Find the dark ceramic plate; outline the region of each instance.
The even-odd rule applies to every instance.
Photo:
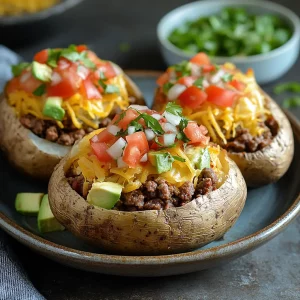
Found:
[[[245,207],[240,217],[236,223],[225,235],[223,239],[209,244],[198,250],[181,254],[158,256],[120,256],[107,254],[82,242],[67,231],[41,235],[37,230],[36,218],[20,216],[14,209],[14,199],[17,192],[31,192],[46,191],[46,185],[34,181],[21,175],[11,168],[4,158],[0,155],[0,180],[1,184],[0,193],[0,227],[23,244],[44,255],[61,263],[85,270],[117,275],[138,276],[157,276],[186,273],[209,268],[228,261],[251,251],[271,239],[285,228],[300,213],[300,178],[299,174],[300,164],[300,127],[294,119],[290,119],[293,126],[295,137],[295,156],[289,171],[279,182],[256,189],[250,189]],[[139,85],[150,105],[152,100],[155,83],[155,79],[158,74],[154,72],[133,72],[130,77]]]
[[[15,16],[8,16],[0,17],[0,25],[3,26],[17,25],[22,24],[29,23],[46,19],[52,16],[60,14],[64,12],[74,6],[78,4],[84,0],[60,0],[57,4],[49,8],[36,13],[30,13],[32,14],[26,13]],[[39,0],[42,1],[44,0]]]

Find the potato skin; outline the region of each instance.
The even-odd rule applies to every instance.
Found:
[[[5,153],[10,162],[21,171],[33,177],[40,179],[49,179],[56,164],[60,161],[63,156],[58,156],[41,151],[33,142],[30,136],[33,136],[33,133],[22,125],[16,115],[13,108],[9,106],[3,94],[0,100],[0,112],[1,116],[0,121],[0,147]],[[37,137],[37,138],[42,144],[44,141]]]
[[[71,147],[67,146],[58,145],[40,138],[35,135],[29,130],[22,125],[17,117],[13,108],[9,106],[3,94],[0,97],[0,147],[4,152],[11,163],[22,172],[38,179],[45,180],[49,180],[54,168],[61,159],[67,154]],[[135,103],[144,105],[145,103],[142,93],[133,81],[125,74],[124,75],[129,96],[135,97],[136,101]],[[47,143],[51,149],[51,147],[60,148],[60,154],[53,154],[52,152],[42,151],[38,144],[44,144],[47,150]],[[32,137],[34,137],[37,144],[33,142]]]
[[[79,194],[73,190],[65,178],[64,167],[68,159],[68,155],[56,167],[49,184],[49,200],[51,209],[58,221],[74,234],[88,242],[104,249],[110,252],[134,255],[151,255],[177,253],[192,250],[222,237],[225,233],[235,222],[243,209],[247,193],[246,184],[238,168],[234,162],[227,158],[229,168],[228,177],[221,187],[209,194],[196,199],[182,207],[158,211],[153,210],[133,212],[125,212],[100,208],[89,205]]]
[[[294,144],[293,133],[288,119],[280,108],[262,89],[261,91],[267,99],[267,103],[269,104],[269,109],[279,125],[279,132],[274,138],[271,144],[261,150],[251,153],[244,152],[238,153],[228,153],[229,157],[236,162],[242,173],[248,186],[251,187],[257,187],[277,181],[283,176],[290,166],[294,152]],[[157,89],[155,94],[153,106],[152,108],[158,111],[162,111],[167,103],[167,99],[160,94],[159,89]]]

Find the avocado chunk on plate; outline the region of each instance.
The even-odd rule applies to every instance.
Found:
[[[52,212],[49,204],[48,195],[44,195],[42,199],[37,221],[38,221],[38,228],[41,233],[51,232],[56,231],[61,231],[65,229],[57,220],[54,216]]]
[[[24,215],[31,216],[37,216],[39,211],[42,198],[44,194],[42,193],[18,193],[15,200],[15,207],[16,211]]]

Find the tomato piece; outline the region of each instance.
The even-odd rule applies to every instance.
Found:
[[[167,73],[163,73],[156,81],[157,85],[162,86],[169,81],[169,74]]]
[[[8,94],[12,93],[20,88],[19,78],[15,78],[17,77],[13,78],[7,83],[7,84],[5,88],[6,93]]]
[[[98,62],[98,67],[97,71],[94,72],[94,77],[95,75],[96,80],[103,79],[101,78],[100,77],[100,72],[102,72],[107,79],[109,79],[115,77],[117,75],[111,63],[109,62],[102,62],[99,64]]]
[[[178,98],[182,106],[186,106],[191,108],[193,109],[198,107],[207,100],[207,95],[204,91],[199,88],[195,86],[189,86],[184,92],[180,94]]]
[[[91,147],[93,151],[93,152],[101,162],[109,162],[113,160],[113,158],[107,153],[107,149],[109,148],[107,144],[105,143],[95,143],[91,142]]]
[[[87,56],[91,61],[97,65],[97,66],[102,64],[102,62],[98,57],[93,51],[87,50]]]
[[[196,77],[192,76],[185,76],[187,77],[183,77],[178,80],[178,83],[184,85],[188,87],[192,86],[196,79]]]
[[[123,161],[130,167],[135,168],[139,163],[142,156],[140,151],[137,146],[129,146],[127,145],[124,151],[123,156]]]
[[[107,145],[111,146],[118,138],[109,132],[106,129],[102,131],[97,135],[96,135],[91,139],[91,143],[94,142],[106,143]]]
[[[136,132],[126,137],[127,145],[124,150],[123,157],[123,161],[129,165],[131,167],[136,167],[139,163],[142,156],[149,151],[149,145],[146,136],[144,132]]]
[[[245,88],[246,86],[247,85],[242,82],[235,79],[231,81],[228,84],[232,86],[239,91],[243,91]]]
[[[55,85],[52,85],[48,86],[47,92],[49,96],[57,96],[65,98],[68,98],[74,95],[78,90],[80,86],[82,81],[80,77],[77,73],[77,65],[75,64],[69,64],[71,65],[67,68],[62,70],[59,66],[52,71],[59,73],[61,77],[61,81]]]
[[[115,122],[117,122],[117,124],[115,124],[121,128],[121,129],[126,130],[130,122],[138,117],[138,112],[132,109],[128,109],[125,113],[124,117],[119,121],[120,117],[119,115],[117,119]]]
[[[47,63],[48,57],[48,49],[45,49],[35,54],[34,59],[34,61],[36,61],[42,64],[43,64]]]
[[[101,99],[102,97],[97,88],[89,78],[88,78],[83,81],[83,85],[85,90],[86,97],[89,99]]]
[[[58,62],[58,69],[60,70],[64,70],[70,67],[72,63],[66,59],[64,58],[60,58]]]
[[[72,96],[76,93],[76,87],[70,81],[63,79],[61,82],[56,85],[48,87],[47,92],[48,96],[56,96],[64,98],[68,98]]]
[[[32,75],[30,71],[26,71],[22,73],[22,74],[19,78],[20,85],[20,89],[25,91],[29,93],[32,93],[43,83],[37,79]],[[25,78],[23,81],[22,78]]]
[[[224,89],[213,85],[206,88],[207,97],[207,101],[211,102],[217,105],[224,107],[228,107],[232,106],[235,99],[237,95],[238,94],[234,91]]]
[[[210,60],[206,53],[200,52],[190,59],[190,63],[191,62],[201,66],[202,65],[210,65]]]
[[[83,44],[81,45],[76,46],[77,53],[78,52],[80,53],[87,50],[88,49],[86,45]]]
[[[202,66],[202,70],[204,73],[208,73],[214,71],[215,71],[216,67],[213,65],[204,65]]]
[[[183,130],[185,134],[190,140],[191,141],[187,144],[197,144],[199,143],[203,145],[207,145],[209,141],[209,137],[205,136],[206,132],[207,134],[207,129],[203,126],[198,126],[196,122],[189,122],[186,128]]]

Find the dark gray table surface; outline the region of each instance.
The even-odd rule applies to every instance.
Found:
[[[245,256],[221,267],[191,274],[170,277],[156,278],[125,278],[84,272],[66,267],[51,261],[35,253],[10,238],[12,245],[37,289],[48,299],[202,299],[214,300],[223,299],[285,299],[289,300],[300,299],[300,217],[293,223],[286,230],[267,244]],[[100,57],[114,60],[126,69],[150,69],[163,70],[165,65],[160,54],[156,38],[156,24],[164,14],[175,7],[191,1],[173,0],[113,0],[109,1],[91,0],[86,0],[82,4],[63,15],[37,25],[13,29],[1,30],[0,44],[5,37],[5,42],[26,59],[30,60],[33,54],[43,48],[52,47],[61,47],[73,43],[86,43],[95,50]],[[296,64],[282,79],[263,87],[270,92],[276,83],[293,80],[300,81],[300,58]],[[296,0],[277,0],[276,2],[282,3],[300,15],[300,2]],[[129,43],[130,51],[125,53],[119,50],[122,43]],[[298,107],[292,111],[300,118],[300,111]],[[12,30],[19,31],[17,35],[13,34]],[[280,104],[282,99],[277,97]]]

